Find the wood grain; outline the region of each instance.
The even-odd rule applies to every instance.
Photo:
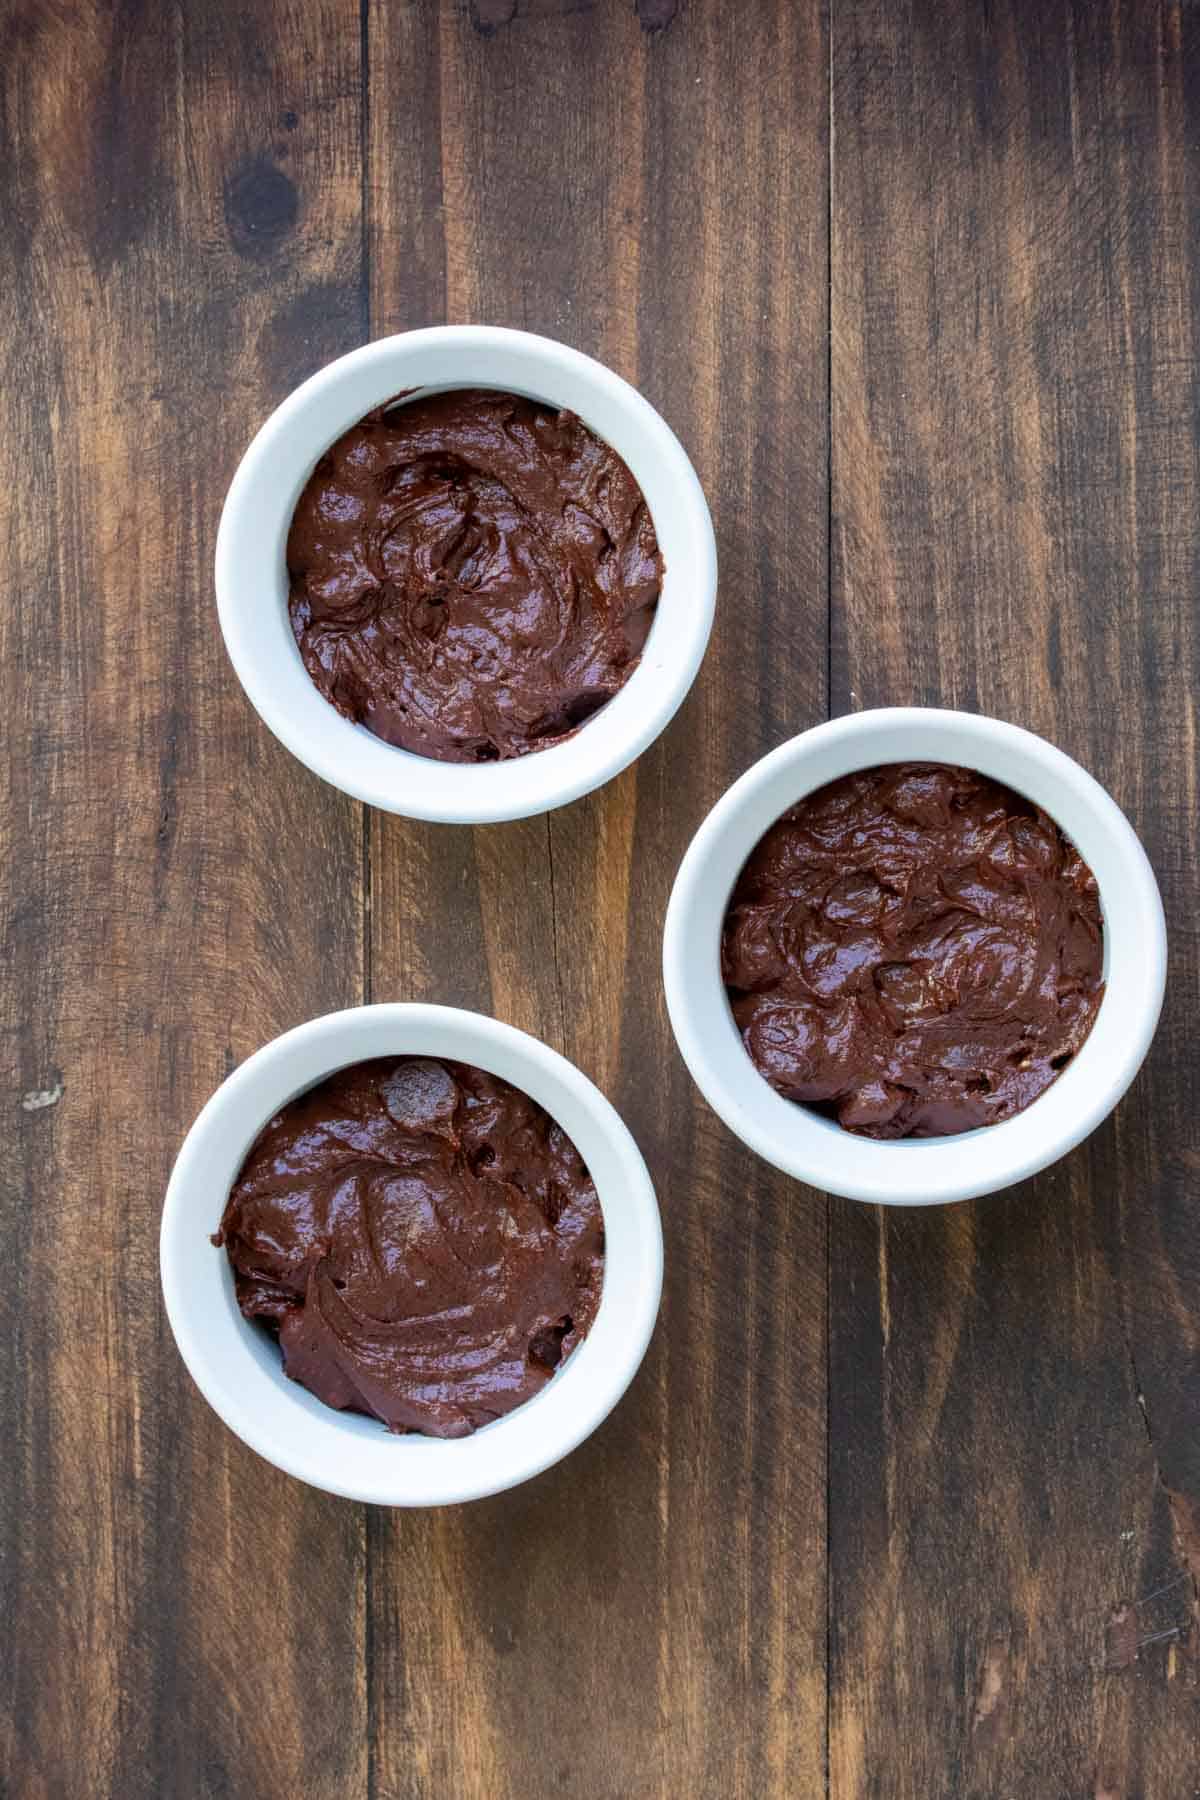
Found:
[[[16,0],[0,20],[0,526],[13,593],[0,618],[7,774],[0,1014],[8,1152],[1,1163],[0,1570],[0,1791],[23,1800],[290,1795],[396,1800],[789,1796],[1188,1800],[1200,1727],[1200,1262],[1196,935],[1200,10],[1183,0],[1028,1],[386,0],[99,6]],[[616,1415],[563,1465],[509,1496],[422,1517],[358,1508],[306,1490],[244,1450],[189,1387],[158,1306],[157,1217],[172,1156],[198,1106],[240,1057],[294,1021],[365,997],[436,999],[496,1012],[562,1048],[614,1098],[646,1152],[662,1201],[668,1269],[662,1316],[646,1365]],[[672,1047],[658,979],[662,912],[682,849],[715,796],[760,753],[830,711],[910,700],[966,705],[1031,724],[1091,766],[1143,832],[1168,901],[1173,989],[1149,1067],[1114,1119],[1068,1161],[1013,1194],[948,1212],[886,1214],[817,1197],[766,1170],[703,1108]],[[630,772],[552,818],[465,832],[367,814],[306,774],[267,734],[237,689],[215,631],[210,559],[223,491],[251,430],[305,373],[366,337],[447,318],[520,325],[578,344],[636,382],[682,436],[711,498],[722,586],[711,654],[679,719]]]
[[[1200,1380],[1197,1327],[1195,975],[1197,468],[1196,222],[1198,14],[1175,5],[867,4],[836,9],[833,34],[832,455],[834,710],[906,702],[961,705],[1031,725],[1078,757],[1110,788],[1143,834],[1165,890],[1174,959],[1173,991],[1150,1065],[1116,1117],[1068,1161],[1012,1194],[948,1213],[879,1215],[837,1204],[831,1216],[830,1479],[832,1795],[1186,1795],[1195,1781]]]
[[[184,1376],[160,1310],[156,1249],[163,1188],[183,1129],[228,1069],[275,1031],[361,996],[361,833],[355,809],[276,747],[243,699],[221,650],[211,590],[212,549],[223,490],[249,434],[290,384],[362,335],[357,9],[277,4],[240,23],[238,9],[39,7],[5,15],[3,134],[3,474],[6,565],[17,577],[0,617],[0,679],[12,785],[5,804],[3,1340],[0,1500],[5,1615],[0,1786],[18,1796],[343,1794],[366,1781],[362,1516],[270,1469],[221,1426]]]
[[[411,7],[394,0],[371,10],[368,184],[374,333],[449,317],[543,330],[601,357],[643,388],[684,438],[715,506],[725,602],[700,687],[664,740],[607,789],[547,819],[467,833],[374,819],[371,840],[373,993],[480,1005],[543,1036],[591,1074],[622,1109],[650,1162],[663,1204],[668,1275],[663,1314],[647,1365],[615,1418],[565,1464],[524,1489],[449,1515],[372,1517],[370,1543],[375,1791],[388,1796],[601,1795],[811,1793],[824,1784],[824,1202],[790,1191],[722,1133],[700,1105],[673,1051],[659,981],[661,919],[675,866],[706,805],[758,752],[824,713],[826,606],[827,61],[819,9],[764,3],[741,25],[716,2],[683,8]],[[423,1606],[406,1604],[406,1574],[431,1570]],[[777,167],[769,153],[772,130],[787,132],[792,155]]]

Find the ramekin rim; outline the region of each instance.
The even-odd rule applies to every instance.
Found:
[[[288,393],[259,428],[240,460],[227,492],[217,533],[215,568],[218,614],[230,661],[251,704],[278,740],[319,777],[367,804],[431,822],[483,824],[530,816],[557,808],[603,785],[640,756],[666,728],[694,683],[708,645],[715,611],[717,556],[711,516],[697,473],[673,429],[642,392],[599,360],[554,339],[505,327],[472,324],[425,327],[372,340],[325,364]],[[268,534],[274,551],[287,527],[296,496],[274,507],[269,534],[262,524],[272,458],[317,401],[365,371],[450,347],[536,357],[543,367],[574,374],[615,399],[648,443],[647,454],[666,466],[686,519],[688,565],[669,559],[659,608],[667,631],[651,637],[639,666],[610,703],[567,742],[514,759],[479,765],[441,763],[392,747],[339,717],[315,688],[302,716],[281,700],[272,670],[264,666],[249,622],[263,590],[264,564],[246,553],[246,543]],[[331,440],[323,430],[307,435],[312,464]],[[377,404],[405,385],[382,380]],[[341,429],[363,414],[355,404]],[[502,370],[493,385],[504,388]],[[489,385],[473,375],[471,385]]]
[[[993,1193],[1038,1172],[1079,1144],[1118,1102],[1138,1072],[1157,1026],[1165,987],[1166,935],[1161,896],[1143,845],[1112,797],[1088,771],[1044,737],[1007,721],[951,709],[893,706],[846,714],[797,734],[758,759],[718,798],[687,846],[673,885],[664,926],[663,969],[668,1011],[679,1051],[704,1098],[730,1130],[775,1167],[824,1191],[876,1204],[943,1204]],[[897,759],[870,753],[870,742],[890,730],[922,730],[947,736],[966,734],[978,749],[1019,748],[1107,826],[1146,929],[1129,954],[1140,958],[1143,987],[1137,1030],[1128,1036],[1108,1078],[1074,1113],[1070,1127],[1047,1134],[1039,1147],[1005,1159],[994,1154],[1009,1149],[1019,1127],[1072,1073],[1071,1068],[1029,1108],[1011,1120],[954,1138],[879,1143],[845,1133],[773,1093],[735,1038],[746,1070],[771,1098],[778,1129],[767,1129],[726,1079],[718,1054],[695,1023],[696,956],[687,934],[716,851],[723,848],[719,878],[728,880],[720,915],[743,862],[772,820],[815,787],[857,768]],[[810,783],[798,781],[791,798],[772,812],[765,798],[777,776],[803,766],[828,745],[853,750],[841,768]],[[810,1125],[819,1125],[849,1171],[841,1180],[829,1179],[829,1163],[818,1164],[805,1149]],[[986,1147],[992,1167],[954,1176],[950,1165],[986,1160],[965,1147],[978,1142]],[[914,760],[940,760],[934,751],[919,745],[910,752]],[[918,1183],[930,1192],[894,1193],[901,1171],[909,1190]],[[943,760],[971,766],[972,756],[946,751]],[[1087,1071],[1088,1038],[1071,1065]],[[714,959],[708,990],[724,988]],[[761,824],[749,808],[763,796]],[[740,817],[747,821],[739,832],[730,827]]]
[[[601,1090],[568,1059],[526,1031],[470,1009],[415,1002],[383,1002],[319,1015],[271,1038],[234,1070],[208,1098],[185,1135],[168,1183],[160,1228],[160,1273],[165,1310],[184,1365],[196,1386],[224,1424],[267,1461],[311,1485],[360,1502],[398,1506],[436,1506],[485,1497],[532,1478],[569,1454],[607,1418],[637,1373],[653,1333],[661,1296],[663,1254],[661,1220],[649,1171],[627,1125]],[[415,1489],[396,1458],[389,1478],[342,1478],[337,1468],[314,1469],[215,1373],[182,1259],[184,1249],[201,1248],[219,1218],[221,1200],[206,1183],[201,1167],[232,1112],[252,1095],[260,1127],[290,1097],[342,1067],[382,1054],[420,1054],[419,1037],[431,1027],[464,1032],[463,1059],[486,1067],[489,1052],[522,1064],[528,1092],[556,1085],[582,1109],[613,1155],[624,1198],[637,1215],[620,1294],[608,1286],[614,1267],[606,1251],[605,1286],[590,1334],[540,1393],[469,1439],[447,1441],[421,1438],[422,1478]],[[519,1459],[503,1479],[490,1479],[484,1466],[512,1436],[512,1424],[541,1406],[541,1424],[560,1419],[534,1452]],[[384,1433],[366,1439],[359,1416],[338,1414],[300,1391],[329,1430],[347,1429],[347,1443],[383,1444],[383,1457],[413,1441]],[[610,1361],[584,1357],[603,1319],[618,1303],[627,1317]],[[307,1048],[321,1057],[299,1086],[278,1083],[293,1052]],[[597,1177],[593,1171],[610,1245],[615,1176]],[[389,1027],[398,1040],[390,1052],[362,1042],[374,1027]],[[551,1409],[542,1405],[553,1392],[559,1396]],[[202,1212],[212,1196],[212,1217]]]

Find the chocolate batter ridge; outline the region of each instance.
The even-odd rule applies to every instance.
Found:
[[[572,414],[512,394],[466,388],[378,410],[345,433],[319,461],[295,508],[287,545],[292,627],[308,674],[338,711],[393,745],[440,760],[465,762],[506,759],[544,748],[568,737],[616,694],[635,669],[653,621],[663,577],[663,562],[643,493],[623,460]]]
[[[507,1413],[537,1393],[588,1332],[600,1301],[604,1256],[603,1219],[594,1186],[574,1144],[540,1106],[504,1080],[462,1063],[405,1057],[364,1062],[338,1072],[284,1107],[256,1138],[230,1194],[214,1243],[227,1249],[241,1311],[277,1332],[286,1374],[332,1407],[370,1414],[394,1431],[458,1438]]]
[[[777,821],[757,845],[736,883],[723,926],[722,972],[737,1026],[754,1064],[779,1093],[827,1112],[849,1131],[880,1139],[950,1135],[1011,1118],[1050,1086],[1090,1032],[1102,998],[1103,929],[1096,879],[1055,823],[1032,803],[976,772],[947,765],[904,763],[858,772],[817,790]]]

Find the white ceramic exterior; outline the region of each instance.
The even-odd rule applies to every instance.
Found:
[[[669,905],[664,935],[664,973],[670,1018],[683,1057],[707,1101],[733,1132],[770,1163],[821,1190],[880,1204],[933,1204],[966,1199],[1004,1188],[1042,1169],[1080,1142],[1114,1107],[1139,1069],[1157,1025],[1165,984],[1166,934],[1158,886],[1140,841],[1112,799],[1078,764],[1043,739],[1010,724],[964,713],[924,709],[885,709],[839,718],[790,740],[755,764],[721,798],[696,833],[679,870]],[[1075,844],[1097,878],[1104,921],[1106,991],[1094,1027],[1081,1049],[1052,1086],[1020,1115],[991,1127],[942,1139],[877,1142],[853,1135],[825,1118],[778,1095],[754,1067],[736,1030],[719,972],[721,924],[734,883],[749,854],[770,825],[806,794],[856,769],[906,760],[947,762],[979,770],[1041,805]]]
[[[626,1126],[598,1089],[563,1057],[524,1033],[482,1015],[439,1006],[385,1003],[318,1017],[267,1044],[231,1075],[208,1101],[186,1137],[169,1182],[161,1228],[161,1273],[167,1314],[184,1362],[204,1396],[231,1429],[268,1461],[317,1487],[360,1501],[399,1506],[428,1506],[468,1500],[510,1488],[556,1463],[597,1427],[627,1388],[643,1358],[657,1316],[662,1280],[662,1236],[656,1200],[646,1166]],[[573,1139],[592,1175],[605,1219],[606,1253],[601,1303],[588,1336],[535,1398],[465,1439],[393,1435],[373,1419],[332,1409],[284,1376],[278,1347],[238,1310],[228,1257],[209,1242],[246,1153],[263,1125],[289,1100],[338,1069],[370,1057],[412,1053],[475,1064],[508,1080],[539,1102]]]
[[[272,414],[248,448],[228,491],[216,544],[216,587],[221,628],[234,667],[254,707],[277,737],[317,775],[374,807],[436,822],[481,823],[520,818],[562,805],[602,785],[634,760],[665,728],[692,685],[710,636],[716,592],[716,550],[708,506],[687,454],[663,419],[633,387],[598,362],[557,342],[515,330],[456,325],[415,331],[373,342],[338,359],[301,384]],[[388,399],[467,385],[516,392],[573,411],[624,459],[644,492],[666,566],[656,617],[638,667],[619,693],[566,742],[519,758],[484,764],[447,764],[398,749],[342,718],[314,686],[300,659],[288,616],[285,546],[294,506],[318,458],[349,427]]]

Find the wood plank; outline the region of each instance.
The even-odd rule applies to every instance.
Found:
[[[831,1794],[1185,1795],[1195,1780],[1200,1471],[1195,1190],[1200,1158],[1195,1040],[1196,600],[1200,548],[1196,435],[1200,16],[1177,3],[906,5],[867,0],[835,11],[833,44],[832,445],[834,710],[907,702],[961,705],[1031,725],[1078,757],[1108,786],[1142,832],[1163,883],[1172,935],[1173,994],[1148,1068],[1118,1114],[1069,1160],[1008,1196],[946,1212],[885,1214],[838,1204],[831,1211]]]
[[[14,785],[5,802],[4,1106],[10,1144],[3,1165],[4,1355],[0,1395],[8,1436],[0,1473],[5,1627],[2,1784],[23,1798],[363,1792],[366,1770],[362,1514],[274,1472],[234,1439],[190,1386],[160,1312],[156,1245],[163,1188],[183,1130],[221,1077],[270,1034],[362,995],[361,827],[357,809],[311,777],[271,740],[241,695],[221,647],[212,592],[212,551],[224,487],[251,432],[294,381],[362,335],[357,5],[276,0],[252,10],[216,4],[141,17],[138,8],[27,6],[6,15],[1,124],[7,197],[0,224],[8,277],[0,287],[6,563],[17,589],[0,613],[0,678]]]
[[[448,318],[516,325],[552,334],[603,358],[641,386],[685,439],[715,508],[723,570],[717,635],[697,691],[666,738],[609,788],[545,821],[468,832],[372,821],[372,983],[376,996],[441,998],[493,1009],[562,1048],[604,1087],[633,1126],[659,1185],[668,1244],[665,1308],[646,1368],[614,1418],[563,1466],[518,1492],[445,1515],[371,1517],[372,1748],[379,1795],[523,1796],[540,1780],[548,1792],[594,1796],[816,1792],[824,1783],[824,1202],[789,1187],[729,1140],[699,1103],[671,1045],[659,980],[661,920],[674,868],[706,805],[760,751],[824,714],[826,645],[827,58],[821,7],[765,0],[742,18],[713,1],[591,9],[568,3],[419,5],[383,0],[369,11],[372,333]],[[413,1569],[424,1572],[421,1604],[409,1600]]]

